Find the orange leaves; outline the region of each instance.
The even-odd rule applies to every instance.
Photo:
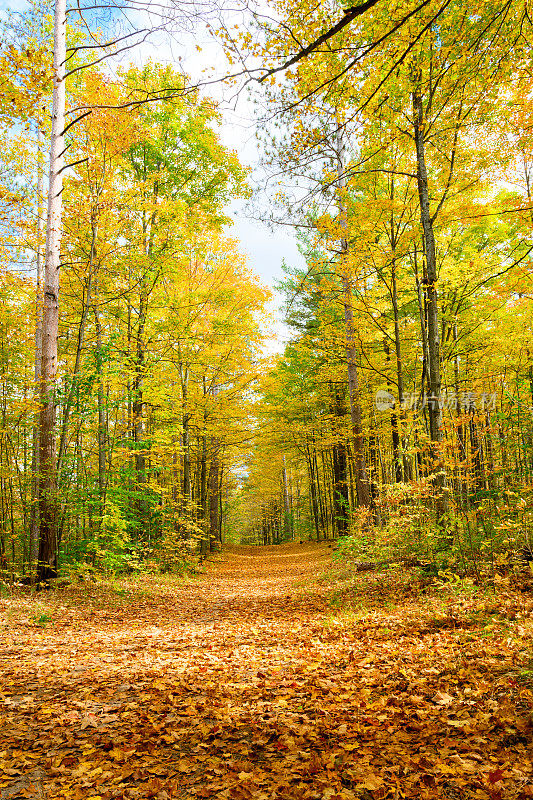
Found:
[[[25,122],[38,110],[37,105],[41,102],[47,88],[49,65],[48,61],[49,55],[44,47],[33,44],[27,47],[18,49],[12,45],[5,45],[0,54],[0,74],[2,74],[0,100],[0,116],[20,118]]]
[[[419,597],[405,591],[413,576],[379,576],[380,593],[371,593],[376,576],[355,575],[349,580],[332,573],[327,547],[308,544],[229,549],[195,583],[158,583],[154,577],[128,583],[128,600],[114,607],[103,585],[86,595],[77,590],[49,596],[55,629],[37,629],[24,624],[36,611],[21,598],[12,613],[9,633],[16,641],[3,648],[4,693],[1,699],[5,721],[0,747],[0,791],[25,781],[42,764],[43,796],[73,800],[124,800],[189,798],[236,800],[384,800],[388,798],[486,800],[528,800],[533,772],[530,753],[532,688],[519,676],[521,656],[533,630],[525,601],[509,597],[518,619],[499,614],[499,604],[491,604],[489,629],[484,599],[468,596],[449,600],[444,618],[440,597]],[[351,603],[352,614],[331,610],[330,595],[333,586],[345,609]],[[329,569],[330,583],[316,581]]]
[[[453,702],[454,698],[448,694],[441,692],[437,692],[432,699],[436,704],[441,705],[447,705]]]
[[[82,731],[89,727],[98,728],[98,722],[96,717],[94,713],[89,713],[83,717],[81,721],[80,727]]]
[[[361,783],[356,784],[356,789],[366,789],[374,792],[378,790],[384,786],[384,782],[381,777],[370,772]]]

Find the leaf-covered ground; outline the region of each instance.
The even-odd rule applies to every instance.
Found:
[[[324,545],[307,544],[265,548],[230,548],[204,574],[186,584],[150,578],[110,585],[85,585],[31,597],[15,596],[2,599],[0,769],[0,798],[216,798],[222,800],[393,798],[446,798],[492,800],[533,797],[532,740],[533,667],[531,597],[526,593],[461,591],[441,588],[423,594],[413,574],[367,573],[355,575],[332,568],[331,551]]]

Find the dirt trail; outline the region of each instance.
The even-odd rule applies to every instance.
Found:
[[[0,799],[11,798],[175,798],[351,800],[355,798],[485,798],[491,800],[533,797],[529,726],[529,690],[509,684],[518,647],[509,642],[508,629],[489,642],[481,634],[485,621],[458,609],[435,618],[435,604],[422,608],[409,585],[391,586],[383,576],[360,577],[355,614],[337,617],[331,608],[331,585],[321,577],[331,569],[331,551],[324,545],[304,544],[265,548],[229,548],[204,575],[180,587],[168,581],[68,590],[41,600],[4,600],[5,623],[0,653],[3,722],[0,735]],[[395,598],[395,608],[383,607]]]

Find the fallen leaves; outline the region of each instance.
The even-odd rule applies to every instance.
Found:
[[[44,796],[61,800],[167,798],[245,800],[379,800],[386,798],[459,798],[463,800],[526,800],[531,797],[531,687],[519,679],[523,655],[532,638],[529,611],[517,609],[517,620],[493,621],[488,635],[485,612],[472,601],[459,598],[443,616],[440,600],[413,598],[399,586],[396,607],[391,607],[395,587],[379,580],[388,593],[386,610],[376,600],[356,614],[332,616],[327,584],[314,581],[329,562],[324,548],[310,545],[306,548],[237,549],[224,555],[207,576],[193,584],[150,586],[148,595],[132,589],[129,604],[112,602],[92,587],[69,608],[68,592],[61,596],[62,607],[49,611],[55,628],[28,632],[23,620],[12,624],[2,647],[4,723],[0,756],[0,797],[40,766]],[[104,613],[88,615],[87,606],[105,603]],[[362,595],[372,577],[357,575]],[[430,622],[453,618],[453,625]]]
[[[365,776],[364,780],[356,785],[356,789],[367,789],[373,792],[381,788],[384,784],[383,779],[379,776],[370,773]]]
[[[454,702],[454,698],[450,695],[444,692],[437,692],[432,699],[435,704],[442,705],[447,705]]]
[[[81,719],[80,730],[84,730],[88,727],[98,728],[98,721],[95,714],[90,713],[86,715]]]

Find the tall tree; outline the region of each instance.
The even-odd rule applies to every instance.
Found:
[[[56,407],[55,386],[58,362],[59,298],[59,276],[61,263],[62,198],[65,143],[65,75],[67,26],[66,11],[66,0],[55,0],[54,20],[52,120],[48,181],[48,196],[43,295],[41,388],[39,482],[39,499],[40,533],[38,563],[39,578],[45,580],[57,574],[58,523],[55,426],[56,418]]]

